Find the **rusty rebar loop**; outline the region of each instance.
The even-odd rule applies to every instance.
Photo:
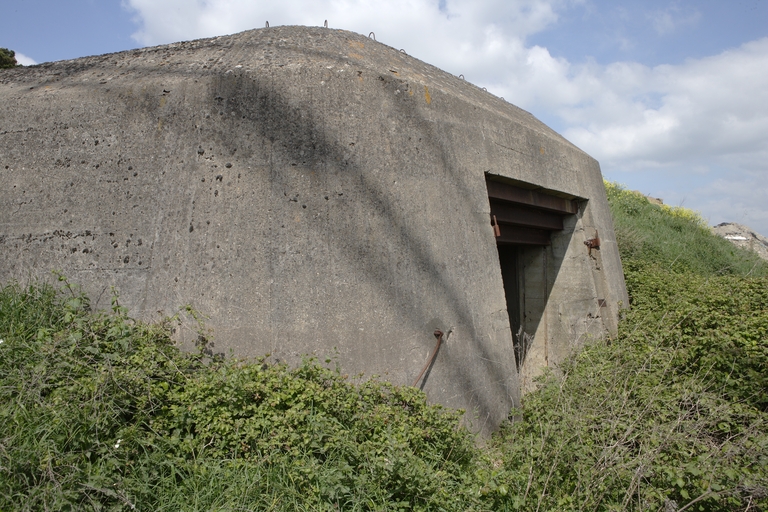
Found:
[[[424,366],[419,374],[413,382],[411,387],[416,387],[419,382],[426,371],[433,363],[441,345],[443,340],[444,333],[440,329],[436,329],[433,334],[437,338],[437,342],[431,355],[427,362]],[[452,328],[448,332],[449,335],[453,330]]]

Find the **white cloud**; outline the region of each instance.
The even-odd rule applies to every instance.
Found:
[[[313,2],[302,0],[285,0],[279,3],[261,3],[250,0],[124,0],[127,6],[136,12],[141,27],[133,36],[138,42],[147,45],[225,34],[263,26],[266,20],[273,26],[290,24],[320,26],[327,19],[331,28],[341,28],[367,35],[373,31],[378,40],[457,75],[462,74],[471,82],[484,87],[522,106],[532,103],[542,89],[554,95],[570,97],[578,94],[577,87],[562,80],[569,63],[551,57],[546,49],[537,47],[527,48],[525,42],[527,37],[552,25],[558,18],[557,12],[560,7],[580,3],[584,0],[489,0],[480,2],[473,0],[320,0]]]
[[[519,38],[541,30],[557,19],[555,7],[567,3],[578,3],[578,0],[492,0],[481,2],[466,0],[437,1],[433,0],[320,0],[313,2],[302,0],[286,0],[267,4],[250,0],[167,0],[160,2],[153,0],[123,0],[125,6],[135,11],[142,28],[133,36],[138,42],[149,45],[184,39],[225,34],[263,26],[269,20],[272,26],[293,24],[320,26],[327,18],[332,27],[339,27],[364,33],[371,30],[403,36],[414,29],[413,35],[419,40],[427,40],[434,34],[430,29],[439,31],[438,37],[442,38],[448,35],[459,35],[462,40],[470,33],[476,33],[478,26],[500,25]]]
[[[30,66],[36,64],[37,64],[37,62],[31,58],[21,53],[17,52],[15,52],[15,57],[18,63],[24,66]]]
[[[543,29],[558,20],[555,7],[580,0],[492,0],[480,2],[471,0],[449,0],[442,2],[435,0],[320,0],[313,2],[302,0],[287,0],[269,3],[243,0],[123,0],[126,6],[134,10],[141,27],[132,37],[142,44],[150,45],[238,32],[244,30],[263,27],[267,20],[272,25],[300,25],[321,26],[327,19],[331,28],[341,28],[368,35],[372,30],[379,41],[405,50],[412,55],[457,74],[461,73],[476,82],[493,76],[499,67],[519,58],[526,37]]]
[[[674,205],[682,204],[687,207],[701,212],[711,225],[723,222],[735,222],[746,225],[764,235],[768,232],[768,211],[765,207],[768,202],[768,188],[765,174],[746,171],[731,170],[726,175],[718,177],[700,185],[692,184],[686,191],[676,190],[659,191],[667,203]]]
[[[768,146],[765,135],[768,131],[768,60],[768,37],[707,58],[688,61],[682,65],[651,68],[635,65],[615,64],[593,71],[595,79],[602,89],[601,93],[579,104],[562,106],[568,111],[563,116],[571,125],[565,132],[567,137],[608,164],[629,168],[652,162],[657,165],[676,164],[688,159],[703,158],[728,159],[747,169],[768,171],[765,158]],[[606,98],[611,106],[607,111],[604,107]]]

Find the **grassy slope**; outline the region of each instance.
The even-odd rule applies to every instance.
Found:
[[[631,266],[639,262],[653,264],[665,269],[693,273],[704,276],[728,275],[741,276],[768,276],[768,264],[753,253],[738,247],[711,232],[706,223],[697,213],[684,208],[652,204],[640,193],[626,190],[615,184],[606,182],[606,189],[613,217],[617,240],[623,261]]]
[[[355,387],[338,374],[311,362],[293,370],[261,361],[204,363],[201,357],[176,351],[164,325],[145,325],[131,320],[116,303],[111,314],[89,312],[87,302],[65,282],[62,289],[8,286],[0,294],[0,510],[428,510],[768,510],[768,375],[768,277],[767,266],[709,233],[692,212],[649,205],[642,197],[609,184],[608,189],[633,307],[621,324],[618,338],[590,344],[566,365],[563,379],[544,378],[540,390],[527,396],[518,418],[481,450],[458,424],[458,413],[427,405],[418,390],[374,382]]]

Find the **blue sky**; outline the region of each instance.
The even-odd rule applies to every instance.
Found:
[[[0,46],[15,50],[23,63],[52,61],[235,32],[270,25],[320,25],[328,18],[330,26],[367,34],[375,31],[378,40],[458,75],[533,113],[600,161],[604,176],[672,204],[697,209],[712,224],[726,221],[741,222],[768,236],[768,0],[643,0],[291,0],[275,2],[245,0],[13,0],[0,17]]]

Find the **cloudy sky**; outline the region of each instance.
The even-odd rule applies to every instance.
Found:
[[[5,4],[0,17],[0,46],[15,50],[21,63],[32,64],[224,34],[271,25],[322,25],[375,35],[378,40],[466,79],[529,111],[600,161],[605,177],[673,204],[698,210],[712,224],[728,221],[746,224],[768,236],[768,0],[302,0],[14,0]]]

